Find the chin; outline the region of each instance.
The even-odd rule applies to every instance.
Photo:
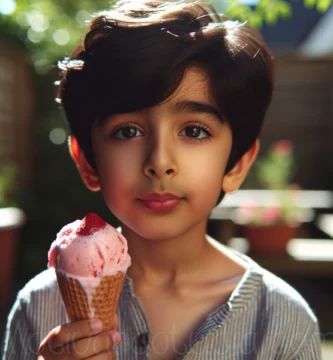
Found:
[[[140,224],[133,224],[133,226],[128,226],[129,230],[135,233],[136,235],[141,237],[141,238],[153,241],[162,241],[171,239],[182,235],[187,229],[182,226],[173,226],[169,224],[162,225],[157,222],[151,222],[148,226],[141,222]]]
[[[189,221],[190,219],[179,221],[179,217],[169,220],[171,219],[161,219],[151,220],[147,222],[143,221],[137,221],[131,224],[133,226],[127,226],[131,232],[132,231],[144,239],[155,241],[164,241],[178,238],[184,236],[189,235],[193,236],[194,234],[198,235],[202,230],[205,234],[206,227],[202,225],[204,221],[202,219],[198,219],[198,221]]]

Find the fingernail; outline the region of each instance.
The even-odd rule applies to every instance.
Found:
[[[92,331],[101,331],[103,329],[103,325],[101,320],[97,319],[92,319],[90,322],[90,324]]]
[[[113,345],[118,345],[120,343],[121,339],[120,333],[118,332],[112,332],[111,335],[113,343]]]

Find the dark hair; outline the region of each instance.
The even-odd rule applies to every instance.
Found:
[[[101,121],[111,114],[136,111],[160,103],[173,93],[179,85],[186,69],[191,64],[196,64],[207,73],[212,94],[222,115],[230,125],[233,137],[232,150],[226,169],[227,173],[246,151],[250,149],[260,132],[265,115],[271,99],[273,88],[273,60],[259,33],[246,25],[217,14],[213,7],[200,1],[189,1],[173,2],[141,0],[119,1],[114,10],[98,13],[91,22],[82,45],[77,48],[70,57],[61,62],[62,77],[58,93],[58,101],[62,103],[73,135],[76,137],[89,163],[96,167],[91,144],[91,126],[96,121]]]

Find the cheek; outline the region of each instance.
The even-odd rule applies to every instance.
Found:
[[[220,171],[209,169],[205,173],[203,168],[193,182],[193,187],[191,188],[201,195],[196,198],[200,207],[208,208],[212,208],[216,203],[218,197],[222,189],[222,181],[223,177]]]
[[[223,176],[228,156],[228,152],[219,148],[217,149],[212,150],[208,153],[198,152],[195,157],[195,162],[192,156],[192,161],[188,161],[186,167],[186,178],[185,182],[188,186],[190,193],[199,192],[202,196],[196,197],[197,201],[201,201],[203,203],[210,203],[214,206],[222,188],[222,184]]]
[[[200,181],[198,182],[206,181],[213,182],[215,181],[220,182],[224,173],[229,153],[226,149],[222,149],[217,146],[213,146],[200,149],[200,148],[196,151],[192,151],[187,154],[188,159],[183,162],[187,168],[186,171],[189,177],[193,177],[192,181]]]
[[[137,181],[137,175],[139,170],[140,164],[137,153],[133,152],[129,153],[121,150],[121,149],[110,149],[99,152],[96,160],[100,182],[102,188],[103,194],[107,197],[115,199],[115,200],[131,189]]]

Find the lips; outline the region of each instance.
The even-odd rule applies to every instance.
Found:
[[[161,201],[161,202],[174,199],[181,199],[181,198],[177,196],[170,193],[153,193],[145,195],[139,198],[142,200],[148,200]]]
[[[152,193],[143,196],[139,198],[139,199],[145,207],[155,212],[164,212],[169,211],[176,207],[179,203],[181,200],[181,198],[175,195],[168,193]]]

